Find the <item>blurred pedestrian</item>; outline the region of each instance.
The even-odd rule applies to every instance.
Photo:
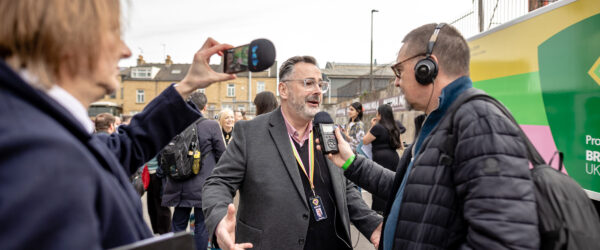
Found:
[[[392,106],[385,104],[378,107],[376,117],[372,119],[370,131],[364,136],[363,143],[366,145],[372,144],[372,159],[381,166],[395,172],[399,161],[399,156],[396,150],[402,147],[400,134],[401,134],[393,115]],[[386,201],[373,193],[373,198],[372,209],[382,214],[385,209]]]
[[[349,143],[351,147],[355,153],[357,148],[362,141],[365,134],[364,127],[364,123],[362,122],[363,112],[363,108],[361,102],[353,102],[348,108],[348,114],[349,120],[347,125],[345,128],[345,135],[350,139]]]
[[[162,206],[169,207],[175,207],[172,222],[173,231],[177,232],[186,230],[188,224],[188,220],[193,208],[194,225],[193,229],[196,249],[201,250],[206,250],[208,246],[208,232],[205,225],[205,220],[202,211],[202,188],[205,181],[212,171],[214,167],[225,150],[222,133],[218,123],[213,120],[204,119],[196,123],[196,130],[198,138],[198,148],[201,153],[201,167],[198,173],[189,179],[185,180],[174,180],[167,175],[165,187],[162,199]],[[190,100],[197,107],[202,114],[206,113],[207,105],[207,98],[204,93],[195,92],[190,96]],[[184,155],[188,152],[180,152]]]
[[[278,103],[277,99],[273,93],[269,91],[263,91],[259,93],[258,93],[253,101],[256,107],[256,116],[258,116],[262,114],[268,113],[274,110],[278,107]]]
[[[94,121],[95,129],[95,133],[111,134],[115,132],[116,131],[115,122],[115,118],[112,114],[108,113],[101,113],[97,115],[96,116]]]
[[[223,141],[224,141],[226,146],[228,145],[230,141],[233,136],[233,130],[235,122],[234,113],[231,109],[225,108],[219,112],[217,117],[218,117],[219,124],[221,128],[223,137]]]

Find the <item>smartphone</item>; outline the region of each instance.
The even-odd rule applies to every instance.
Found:
[[[223,73],[236,73],[245,71],[249,70],[248,63],[249,50],[250,44],[246,44],[241,46],[230,49],[224,51],[223,60]]]

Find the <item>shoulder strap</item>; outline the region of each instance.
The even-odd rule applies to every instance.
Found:
[[[528,138],[508,109],[500,102],[496,99],[488,95],[482,90],[472,88],[467,90],[462,94],[454,102],[448,110],[447,114],[445,119],[449,119],[449,127],[448,125],[449,133],[447,143],[452,145],[446,145],[453,157],[456,143],[456,136],[453,130],[454,129],[453,122],[457,111],[460,106],[472,100],[478,99],[486,101],[493,104],[495,106],[518,128],[520,137],[522,138],[527,148],[528,157],[534,166],[539,165],[544,165],[545,161],[544,160]]]

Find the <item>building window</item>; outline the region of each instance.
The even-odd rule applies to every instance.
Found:
[[[258,82],[257,83],[257,92],[255,93],[259,93],[265,91],[265,82],[260,81]]]
[[[246,110],[245,105],[241,104],[238,104],[237,110],[240,111],[245,111]]]
[[[144,90],[142,90],[138,89],[137,91],[136,89],[136,103],[144,103],[145,101],[145,95]]]
[[[228,109],[233,110],[232,107],[232,105],[230,104],[222,104],[222,109]]]
[[[233,84],[228,84],[227,89],[227,95],[228,97],[232,97],[235,96],[235,85]]]
[[[200,94],[201,93],[204,93],[205,95],[205,88],[203,88],[199,89]]]
[[[133,68],[131,72],[131,77],[134,78],[151,78],[152,74],[152,68]]]
[[[124,88],[122,88],[124,87],[120,88],[120,98],[121,100],[124,99]]]
[[[209,110],[215,110],[216,109],[216,105],[214,104],[210,104],[208,107]]]

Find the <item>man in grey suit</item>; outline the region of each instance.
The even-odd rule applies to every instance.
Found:
[[[323,80],[315,59],[309,56],[297,56],[289,59],[282,64],[279,75],[281,80],[278,86],[281,98],[281,107],[269,113],[257,117],[250,121],[239,121],[234,128],[235,136],[203,188],[203,209],[209,234],[223,249],[331,249],[351,249],[350,232],[350,222],[377,247],[383,219],[368,207],[353,184],[344,178],[342,170],[331,164],[313,145],[312,120],[319,109],[323,94],[329,87],[329,83]],[[232,198],[238,189],[240,194],[239,209],[236,220]]]

